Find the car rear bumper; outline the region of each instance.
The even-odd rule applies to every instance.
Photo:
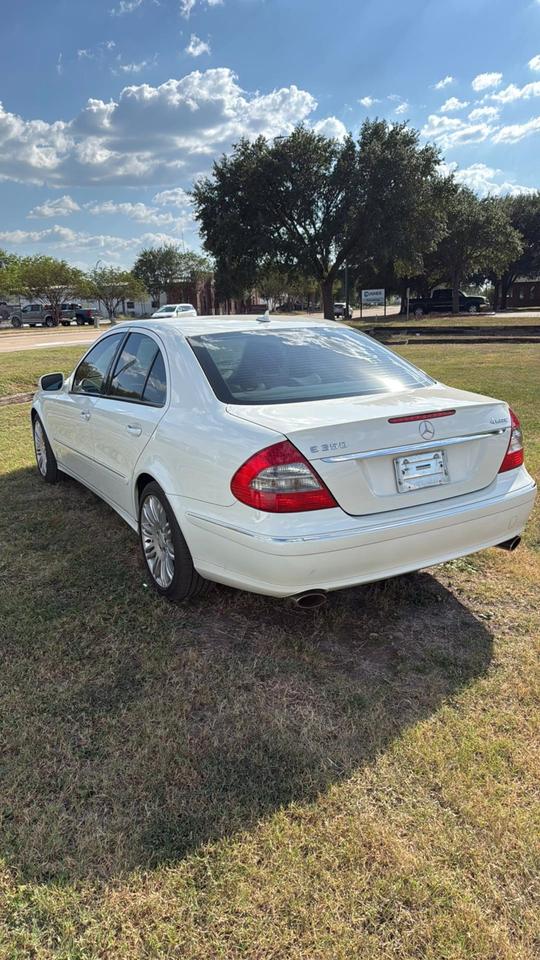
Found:
[[[237,588],[284,598],[313,588],[331,591],[393,576],[441,563],[508,540],[523,531],[534,504],[536,486],[524,467],[497,477],[487,490],[430,505],[368,517],[351,517],[339,509],[292,515],[263,514],[238,504],[233,507],[208,509],[209,505],[170,497],[200,575]]]

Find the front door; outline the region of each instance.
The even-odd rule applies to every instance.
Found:
[[[72,382],[67,384],[65,389],[57,393],[46,394],[44,400],[45,426],[60,466],[95,488],[97,478],[95,463],[94,441],[92,423],[98,396],[105,383],[110,366],[125,334],[115,333],[99,341],[85,356],[75,371]]]

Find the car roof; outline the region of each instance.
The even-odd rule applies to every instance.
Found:
[[[179,306],[183,306],[192,307],[192,303],[170,303],[164,304],[160,307],[157,309],[162,310],[166,308],[175,308]]]
[[[214,315],[183,318],[173,318],[163,322],[158,318],[138,321],[130,325],[135,330],[146,328],[159,334],[168,335],[174,334],[184,337],[188,337],[211,333],[235,332],[249,330],[270,331],[274,332],[285,329],[294,329],[311,328],[315,326],[333,328],[347,326],[333,321],[328,321],[307,317],[301,318],[293,316],[282,315],[268,319],[244,314],[238,315]]]

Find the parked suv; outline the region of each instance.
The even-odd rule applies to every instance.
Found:
[[[20,328],[24,323],[28,323],[32,327],[39,325],[50,327],[58,326],[59,320],[55,317],[51,307],[36,303],[31,303],[16,311],[11,316],[11,325],[15,328]]]
[[[452,289],[433,289],[430,298],[419,298],[411,299],[409,303],[410,312],[417,317],[434,312],[445,313],[452,314]],[[459,311],[473,314],[489,308],[489,303],[486,297],[480,296],[469,296],[459,290]]]
[[[334,317],[342,317],[345,319],[351,319],[352,315],[351,311],[347,309],[346,302],[335,302],[333,306],[334,306]]]

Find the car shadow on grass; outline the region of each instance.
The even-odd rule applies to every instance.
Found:
[[[293,802],[306,803],[375,759],[410,726],[428,717],[487,670],[492,654],[492,637],[484,625],[430,573],[420,573],[334,594],[320,612],[300,612],[283,602],[215,587],[206,598],[188,606],[174,606],[157,598],[146,585],[135,536],[106,505],[72,480],[47,488],[32,470],[22,470],[0,478],[0,540],[7,545],[0,559],[0,621],[5,625],[0,642],[1,816],[0,854],[21,878],[48,881],[115,878],[130,870],[177,862],[203,843],[234,835]]]

